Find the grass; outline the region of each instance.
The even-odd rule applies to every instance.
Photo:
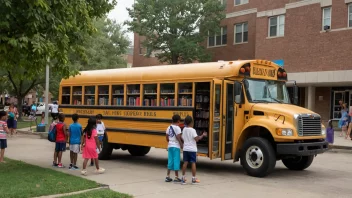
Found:
[[[17,129],[27,128],[30,127],[30,121],[18,121],[17,124]],[[35,123],[34,121],[32,125],[35,125]],[[31,126],[34,128],[35,128],[35,126]]]
[[[98,187],[100,185],[98,183],[82,178],[76,176],[70,175],[46,168],[43,168],[25,163],[20,161],[5,159],[6,163],[0,163],[0,197],[8,198],[9,197],[24,198],[66,193],[89,189]]]
[[[109,189],[100,189],[98,190],[94,190],[84,193],[74,195],[64,196],[64,198],[97,198],[95,197],[104,198],[131,198],[133,197],[129,195],[116,192]]]

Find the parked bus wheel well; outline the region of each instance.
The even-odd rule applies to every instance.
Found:
[[[264,127],[260,126],[250,126],[243,131],[241,136],[239,139],[238,144],[239,142],[237,149],[234,161],[238,161],[240,159],[241,149],[243,145],[246,140],[252,137],[260,137],[266,139],[270,142],[273,147],[276,153],[276,144],[272,135],[268,129]]]

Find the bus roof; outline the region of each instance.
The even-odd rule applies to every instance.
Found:
[[[91,84],[118,83],[141,82],[186,80],[199,79],[228,78],[238,76],[240,68],[247,63],[256,62],[259,60],[242,60],[238,61],[226,61],[218,62],[198,63],[184,64],[172,65],[150,66],[146,67],[124,68],[114,69],[98,70],[82,71],[74,77],[71,77],[67,79],[62,79],[61,86],[67,86],[81,84]],[[280,67],[269,61],[265,62],[276,69]]]

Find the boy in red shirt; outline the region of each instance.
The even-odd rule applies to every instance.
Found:
[[[65,115],[63,114],[59,114],[58,119],[59,117],[59,121],[56,125],[56,143],[54,155],[54,159],[53,166],[60,168],[64,168],[61,161],[62,159],[62,154],[66,149],[66,140],[67,134],[66,127],[64,123],[65,119]]]

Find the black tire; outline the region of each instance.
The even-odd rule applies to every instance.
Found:
[[[298,156],[294,158],[288,158],[282,159],[283,164],[284,164],[288,169],[297,171],[301,171],[309,167],[312,163],[314,159],[314,155],[310,156]]]
[[[149,153],[149,152],[151,148],[146,146],[129,146],[128,148],[128,152],[133,156],[144,156]]]
[[[111,158],[112,152],[114,148],[114,145],[112,143],[108,143],[108,138],[106,134],[105,133],[102,143],[102,149],[100,153],[99,154],[99,160],[109,160]]]
[[[244,143],[241,154],[241,163],[243,167],[246,171],[248,175],[255,177],[264,177],[271,173],[274,169],[276,164],[276,155],[274,150],[272,146],[269,141],[263,138],[255,137],[251,138],[250,138]],[[248,161],[247,159],[248,156]]]

